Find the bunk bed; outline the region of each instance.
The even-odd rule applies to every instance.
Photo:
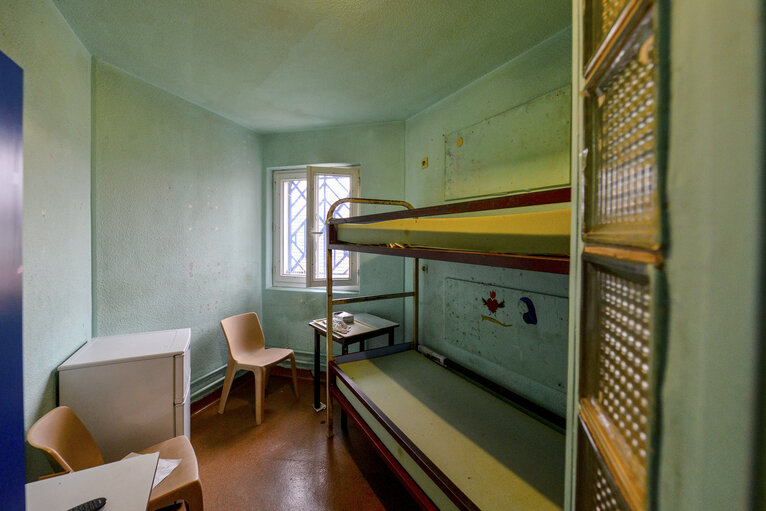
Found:
[[[564,274],[568,273],[569,266],[570,188],[550,190],[415,209],[406,202],[351,198],[338,200],[327,213],[327,345],[328,367],[327,404],[328,437],[333,435],[333,399],[353,421],[422,509],[448,509],[561,510],[564,493],[564,420],[418,343],[419,258]],[[413,299],[413,342],[334,357],[331,349],[333,306],[377,300],[408,297]],[[414,258],[413,289],[407,292],[333,299],[332,263],[334,249]],[[346,202],[400,206],[404,210],[346,218],[334,218],[336,208]],[[529,206],[545,206],[539,210],[514,213],[514,209]]]

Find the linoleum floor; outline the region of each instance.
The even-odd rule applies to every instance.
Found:
[[[267,386],[263,421],[260,426],[255,426],[253,403],[254,383],[250,374],[237,380],[230,394],[224,415],[217,414],[218,400],[191,417],[191,438],[198,460],[206,511],[241,510],[333,510],[346,511],[389,510],[415,510],[417,506],[403,487],[350,420],[347,432],[341,431],[339,409],[335,410],[335,437],[328,439],[326,435],[325,412],[315,413],[312,407],[313,386],[309,380],[299,380],[300,399],[296,401],[289,378],[273,375]]]

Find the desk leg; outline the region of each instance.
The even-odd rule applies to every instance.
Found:
[[[394,333],[392,329],[388,334],[388,342],[389,346],[393,346],[394,344]]]
[[[314,373],[313,377],[314,393],[314,402],[313,407],[316,412],[323,410],[326,406],[320,402],[320,336],[319,332],[315,330],[314,333]]]

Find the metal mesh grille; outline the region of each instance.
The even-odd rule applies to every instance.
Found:
[[[584,26],[584,64],[587,64],[601,45],[605,42],[606,37],[630,0],[587,0],[585,9]]]
[[[646,468],[650,386],[649,382],[651,346],[651,294],[649,285],[632,281],[596,267],[592,267],[595,272],[596,296],[598,324],[595,329],[597,347],[596,362],[598,376],[594,396],[605,414],[622,438],[622,443],[627,446],[641,467]]]
[[[601,31],[602,34],[606,34],[615,22],[622,11],[627,4],[629,0],[601,0],[601,13],[602,11],[601,20],[602,24]]]
[[[350,197],[352,192],[352,177],[345,175],[340,176],[325,174],[316,174],[314,186],[315,200],[314,225],[322,233],[316,237],[315,246],[315,254],[316,262],[314,272],[314,279],[325,279],[326,273],[326,242],[325,238],[326,228],[324,224],[327,213],[332,204],[342,198]],[[333,278],[342,279],[348,279],[350,275],[350,259],[348,251],[335,250],[333,254]],[[335,217],[351,217],[351,205],[347,203],[338,207],[335,212]]]
[[[598,467],[594,475],[593,492],[590,508],[594,511],[619,511],[622,509],[617,501],[616,491],[608,481],[602,468]]]
[[[597,455],[595,448],[588,439],[581,424],[580,426],[579,437],[578,462],[579,466],[578,485],[578,493],[576,509],[588,511],[625,511],[629,509],[605,467]]]

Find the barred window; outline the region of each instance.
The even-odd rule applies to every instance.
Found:
[[[326,240],[324,223],[330,206],[339,199],[359,196],[359,166],[328,167],[324,166],[308,166],[297,168],[274,170],[274,245],[272,279],[275,286],[306,287],[324,286],[326,279]],[[333,251],[333,282],[341,286],[358,286],[358,254],[345,251]],[[335,212],[335,217],[346,217],[357,213],[357,205],[343,204]]]

